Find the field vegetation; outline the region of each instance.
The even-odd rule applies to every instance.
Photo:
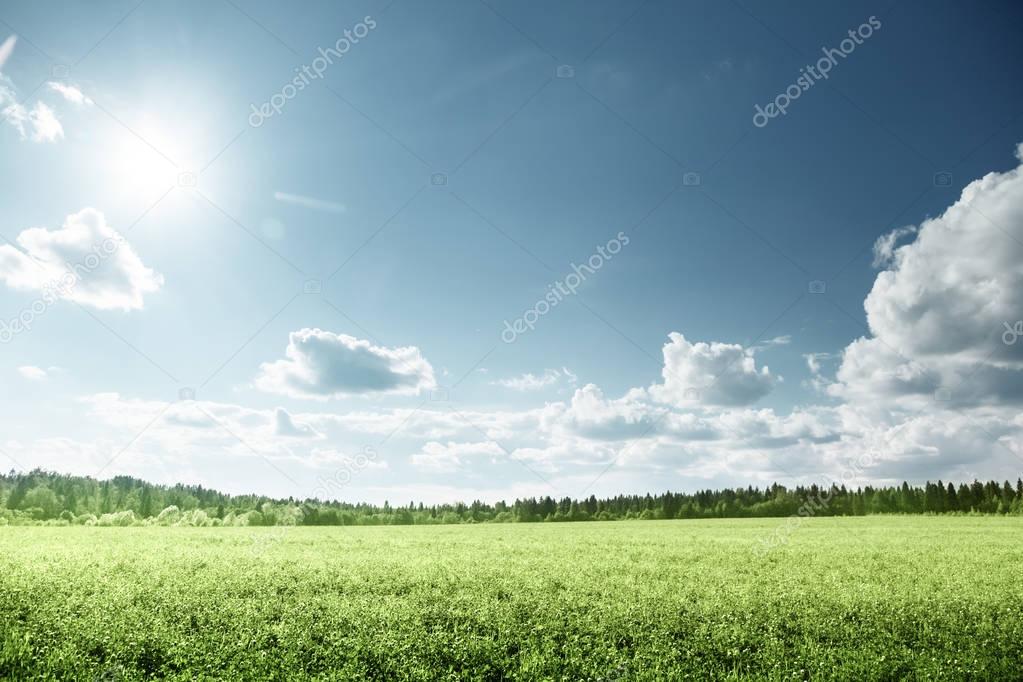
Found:
[[[776,530],[782,519],[730,519],[570,524],[499,524],[346,528],[0,527],[0,677],[7,679],[362,679],[397,680],[958,679],[1020,679],[1023,672],[1023,517],[943,516],[810,517],[767,553],[755,549]]]

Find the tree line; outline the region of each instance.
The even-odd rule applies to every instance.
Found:
[[[26,473],[0,474],[0,524],[263,526],[296,525],[394,525],[502,522],[548,522],[597,520],[783,517],[797,514],[812,500],[815,516],[853,516],[873,514],[972,513],[995,514],[1023,514],[1023,480],[962,483],[927,482],[923,486],[859,487],[781,486],[711,489],[690,493],[669,492],[641,495],[619,495],[611,498],[555,499],[548,496],[490,504],[481,502],[428,505],[412,502],[406,506],[378,505],[309,499],[277,499],[254,495],[230,495],[201,486],[152,484],[132,477],[120,476],[105,480],[36,470]]]

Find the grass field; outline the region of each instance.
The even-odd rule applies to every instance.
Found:
[[[751,549],[781,520],[737,520],[357,528],[0,528],[0,675],[8,679],[519,679],[523,680],[744,679],[1020,679],[1023,675],[1023,519],[986,517],[865,517],[808,519],[789,538],[789,543],[759,558]]]

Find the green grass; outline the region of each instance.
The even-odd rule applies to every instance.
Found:
[[[0,528],[0,676],[11,679],[428,679],[614,680],[619,679],[1020,679],[1023,675],[1023,519],[1008,517],[864,517],[807,519],[781,547],[760,558],[751,550],[783,520],[740,520],[353,528]]]

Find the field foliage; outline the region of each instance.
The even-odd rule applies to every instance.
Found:
[[[877,517],[808,519],[769,552],[755,552],[760,540],[776,531],[779,519],[337,528],[0,527],[0,675],[8,679],[479,679],[483,680],[810,679],[1020,679],[1023,662],[1023,523],[1020,517]]]

